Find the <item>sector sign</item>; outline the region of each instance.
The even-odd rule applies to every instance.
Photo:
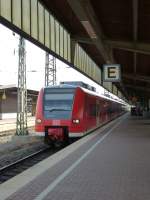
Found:
[[[121,80],[121,69],[120,64],[104,64],[103,67],[103,81],[110,82],[120,82]]]

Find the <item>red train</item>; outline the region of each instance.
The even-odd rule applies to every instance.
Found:
[[[36,121],[35,128],[36,134],[44,136],[47,143],[53,143],[57,142],[61,143],[66,142],[71,138],[78,138],[83,136],[105,123],[111,120],[124,112],[124,105],[113,100],[100,96],[94,91],[89,90],[87,85],[81,82],[68,82],[68,84],[61,84],[58,86],[54,86],[42,88],[39,93],[36,110]]]

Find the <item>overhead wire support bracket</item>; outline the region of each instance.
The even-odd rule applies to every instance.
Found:
[[[48,52],[46,52],[45,59],[45,86],[56,85],[56,58],[54,56],[50,56]]]

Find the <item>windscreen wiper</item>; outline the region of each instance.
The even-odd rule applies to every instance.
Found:
[[[70,109],[65,109],[57,108],[53,108],[47,111],[50,111],[48,112],[59,111],[70,111]]]

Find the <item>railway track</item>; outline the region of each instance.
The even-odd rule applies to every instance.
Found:
[[[53,149],[47,148],[43,150],[41,150],[39,151],[34,153],[19,160],[15,162],[1,168],[0,169],[0,184],[8,180],[22,172],[27,169],[31,167],[39,162],[52,155],[61,149]]]

